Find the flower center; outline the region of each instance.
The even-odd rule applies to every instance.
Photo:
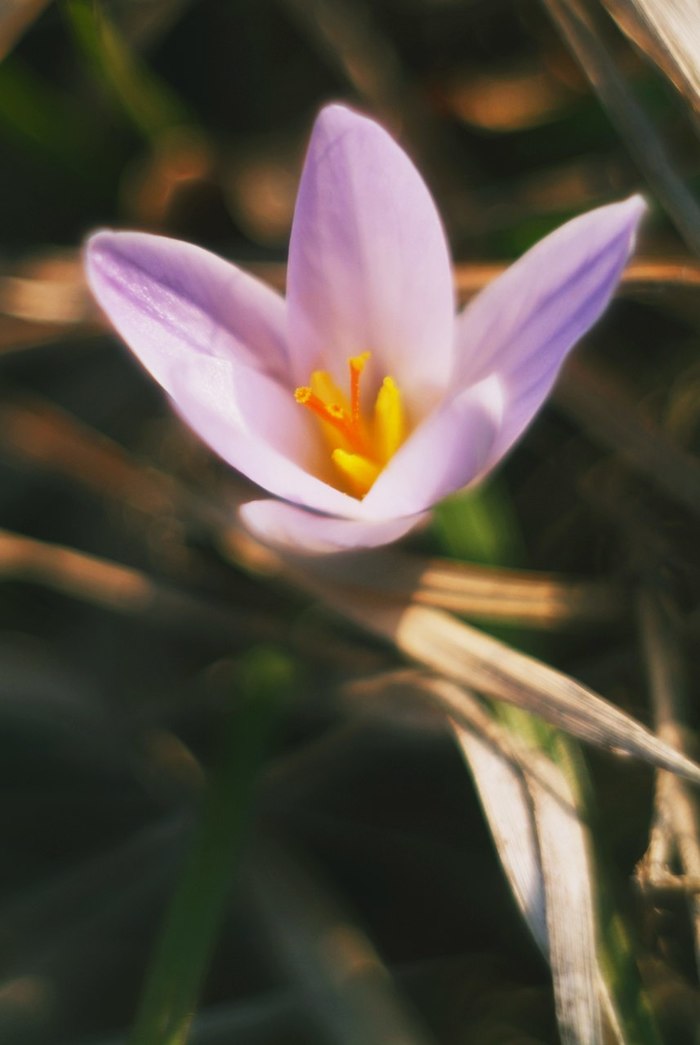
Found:
[[[371,353],[366,352],[348,359],[350,386],[349,398],[336,386],[327,371],[313,371],[309,386],[298,387],[294,394],[297,402],[312,411],[318,420],[332,460],[338,474],[338,484],[341,489],[360,499],[364,497],[382,470],[403,442],[406,434],[404,413],[401,393],[392,377],[385,377],[378,391],[371,416],[364,416],[361,406],[360,386],[362,374]]]

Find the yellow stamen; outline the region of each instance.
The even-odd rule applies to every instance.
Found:
[[[390,460],[405,438],[405,419],[401,394],[393,378],[385,377],[377,395],[375,405],[374,438],[373,442],[377,457],[384,464]]]
[[[338,474],[338,487],[360,499],[365,496],[382,470],[405,439],[406,425],[401,394],[393,378],[386,376],[376,396],[373,418],[363,416],[361,398],[361,378],[372,353],[364,352],[348,359],[350,384],[349,396],[339,389],[327,371],[317,370],[312,373],[309,386],[298,387],[294,394],[297,402],[312,411],[319,421],[321,430]]]
[[[341,473],[354,496],[360,498],[364,497],[376,479],[382,467],[362,454],[349,453],[339,448],[333,451],[332,456],[333,462]]]

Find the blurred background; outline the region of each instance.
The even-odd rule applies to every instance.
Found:
[[[637,601],[640,590],[663,602],[669,648],[690,708],[680,726],[693,752],[699,603],[700,413],[698,151],[698,21],[675,30],[641,15],[666,8],[633,0],[376,0],[0,0],[0,835],[0,1040],[8,1045],[118,1045],[134,1024],[158,929],[193,839],[204,785],[221,745],[242,745],[236,805],[223,816],[224,835],[240,845],[188,893],[196,916],[174,959],[199,961],[198,927],[217,920],[216,949],[201,962],[200,1003],[189,1041],[204,1043],[463,1043],[529,1045],[559,1041],[547,966],[520,920],[460,753],[439,721],[420,711],[353,701],[350,684],[400,662],[395,652],[343,624],[303,593],[266,579],[224,534],[227,506],[250,491],[182,427],[95,311],[82,281],[79,253],[83,237],[97,226],[143,228],[194,241],[249,267],[281,288],[296,187],[311,124],[321,105],[339,98],[381,120],[414,158],[436,198],[452,246],[462,300],[551,228],[586,209],[642,190],[651,204],[638,260],[610,311],[576,354],[548,408],[486,486],[441,506],[427,531],[409,540],[411,554],[574,576],[612,593],[583,624],[563,610],[546,622],[481,614],[480,626],[578,677],[646,723],[653,719]],[[647,767],[589,750],[581,761],[604,893],[624,927],[638,1005],[653,1011],[657,1029],[631,1041],[695,1042],[700,1019],[692,897],[677,881],[650,892],[633,877],[649,841],[654,779]],[[285,695],[261,725],[244,717],[271,688]],[[205,908],[222,872],[232,884],[218,915]],[[348,967],[370,970],[348,993],[341,988]],[[343,946],[329,946],[328,927],[343,927]]]

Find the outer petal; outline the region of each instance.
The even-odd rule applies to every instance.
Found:
[[[388,134],[375,123],[336,104],[325,109],[316,120],[299,189],[290,244],[288,275],[289,339],[297,383],[306,384],[310,371],[322,365],[345,382],[346,358],[366,350],[372,351],[376,379],[392,373],[410,399],[430,400],[431,390],[445,388],[451,369],[454,299],[449,253],[441,223],[430,194],[412,163]]]
[[[86,267],[89,284],[97,300],[117,330],[150,373],[169,391],[169,376],[174,370],[173,365],[192,355],[236,359],[269,374],[284,374],[288,368],[285,341],[285,308],[283,299],[267,286],[207,251],[183,242],[143,233],[102,231],[89,238],[86,251]]]
[[[636,229],[646,204],[637,195],[624,202],[602,207],[571,221],[541,241],[476,298],[458,318],[455,383],[459,388],[479,381],[491,373],[497,373],[503,385],[505,399],[504,422],[496,444],[494,461],[514,442],[547,397],[567,352],[598,318],[610,300],[633,246]]]
[[[409,515],[423,511],[442,498],[479,478],[485,471],[493,455],[493,447],[503,420],[503,392],[498,377],[494,375],[442,404],[419,426],[382,472],[361,504],[368,517],[379,518]]]
[[[226,461],[243,474],[276,496],[322,511],[352,517],[361,514],[361,502],[337,490],[310,473],[309,469],[319,472],[325,462],[313,460],[312,454],[322,449],[311,428],[315,421],[297,406],[288,390],[258,371],[221,359],[201,356],[178,367],[169,378],[174,405],[183,418],[204,441]]]
[[[248,529],[266,543],[302,554],[324,554],[380,546],[398,539],[425,519],[425,515],[417,515],[377,522],[343,519],[314,514],[298,507],[271,500],[259,500],[243,505],[239,513]]]

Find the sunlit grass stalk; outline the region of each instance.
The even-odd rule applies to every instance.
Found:
[[[624,1036],[624,1041],[630,1045],[660,1045],[661,1041],[654,1016],[637,968],[632,940],[626,921],[616,907],[615,897],[605,870],[604,847],[595,833],[595,796],[580,746],[577,741],[538,718],[521,709],[506,704],[494,702],[493,706],[496,718],[531,745],[545,752],[564,773],[585,819],[593,822],[592,837],[595,848],[590,855],[593,861],[592,869],[595,876],[595,895],[599,926],[597,951],[600,969],[607,986],[615,1017]]]
[[[167,911],[155,947],[129,1045],[185,1045],[230,893],[233,879],[244,845],[254,787],[275,724],[294,687],[294,672],[290,660],[276,650],[263,649],[249,655],[244,665],[235,711],[230,715],[223,738],[218,761],[204,792],[199,822]]]
[[[610,1014],[619,1026],[625,1041],[637,1045],[659,1045],[660,1037],[649,1001],[640,979],[629,931],[624,919],[618,910],[600,858],[600,853],[596,850],[594,865],[596,900],[599,915],[598,960],[614,1012]],[[524,545],[506,490],[493,483],[495,496],[484,497],[482,490],[455,501],[445,520],[441,519],[438,534],[447,553],[465,559],[475,558],[490,565],[519,564]],[[514,734],[549,757],[565,775],[586,821],[595,820],[595,796],[579,744],[572,738],[525,710],[501,701],[490,702],[495,718]],[[524,635],[518,645],[521,649],[530,650],[534,638]],[[537,637],[538,646],[544,641],[541,635]]]

